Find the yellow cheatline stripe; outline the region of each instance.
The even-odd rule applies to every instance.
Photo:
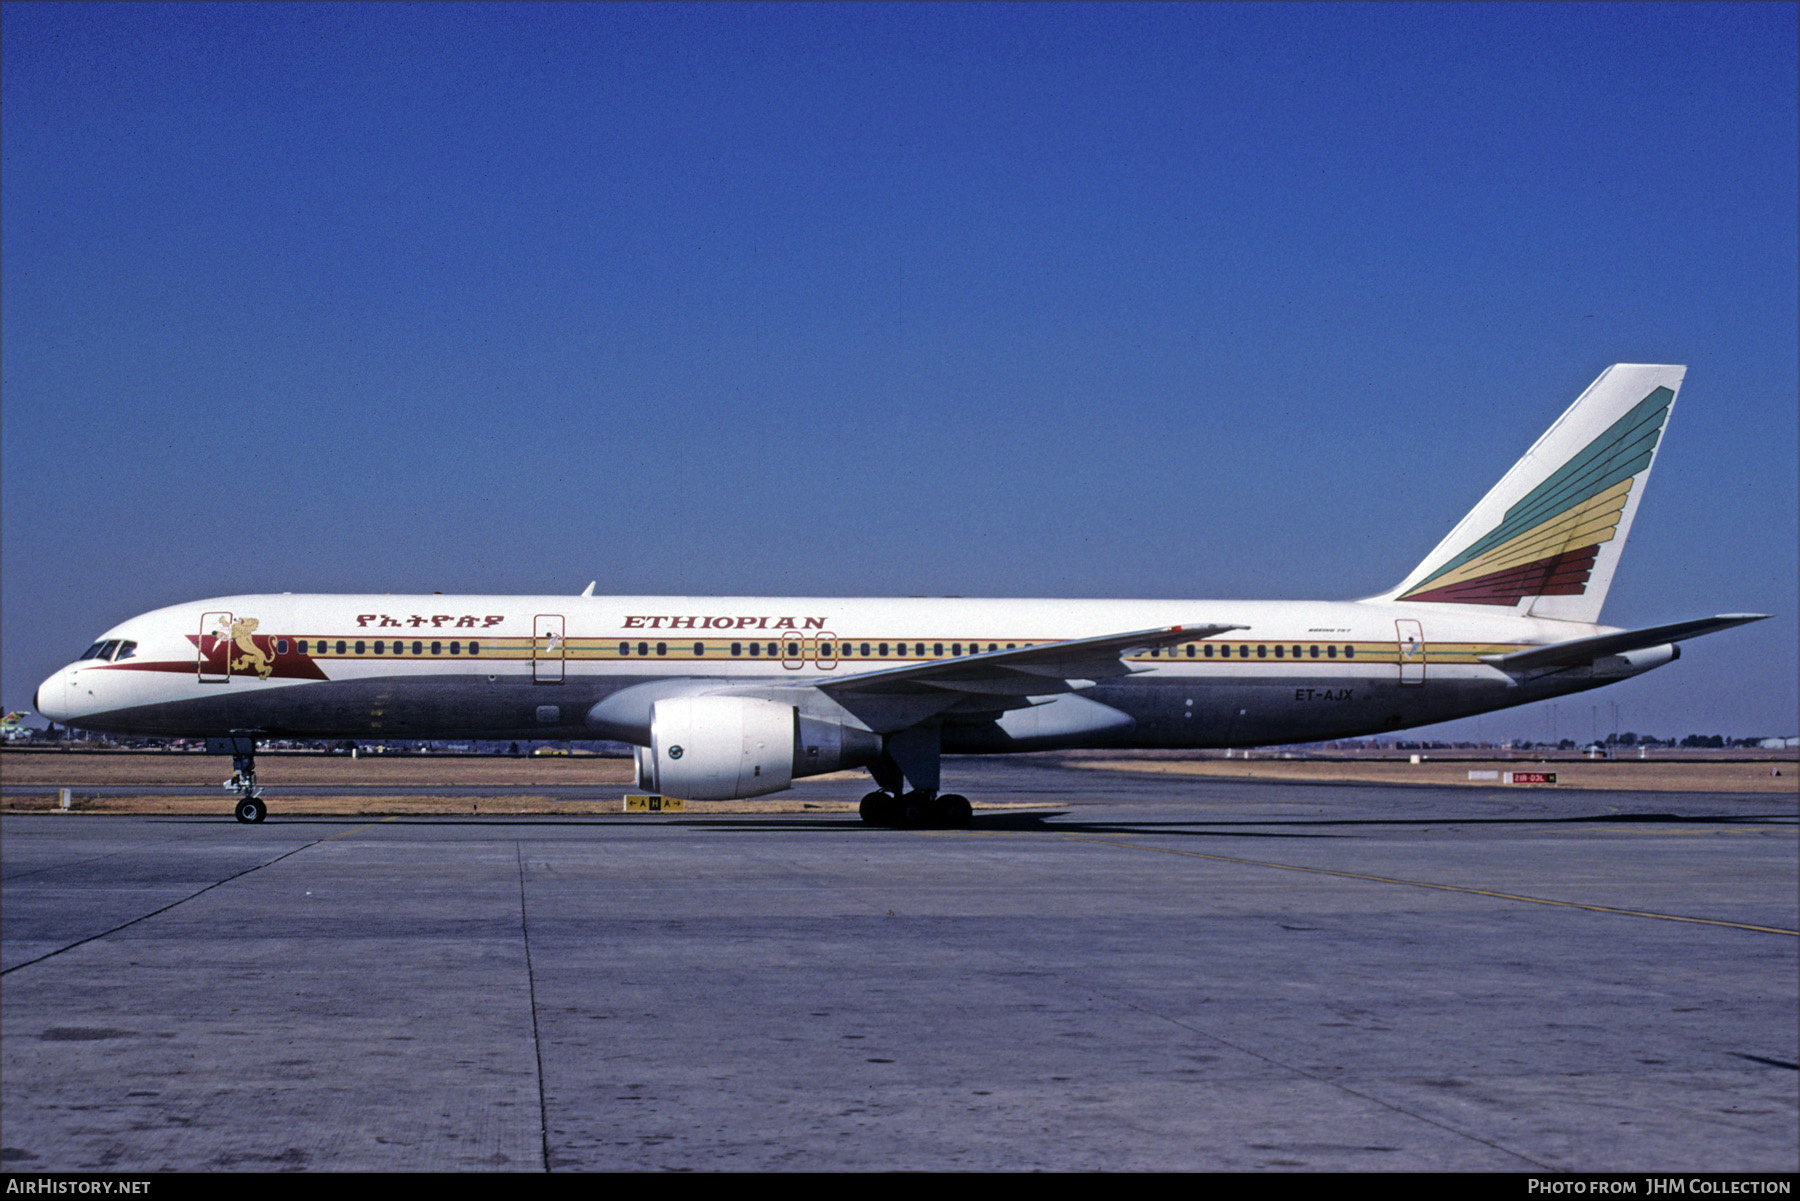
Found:
[[[1177,849],[1093,839],[1066,837],[1065,841],[1156,852],[1215,861],[1445,891],[1559,907],[1696,924],[1702,924],[1798,937],[1800,931],[1713,919],[1708,919],[1556,900],[1495,891],[1386,877],[1350,872],[1208,854]]]
[[[509,644],[506,640],[490,638],[480,640],[482,647],[480,654],[424,654],[358,653],[348,650],[341,655],[331,650],[309,650],[307,657],[317,661],[392,662],[479,663],[483,661],[513,661],[570,662],[603,660],[636,662],[709,660],[745,664],[786,659],[791,663],[795,657],[771,654],[758,657],[728,655],[729,642],[749,640],[662,639],[669,647],[666,655],[636,653],[636,642],[645,640],[606,637],[568,640],[557,655],[535,655],[528,639]],[[1322,654],[1315,662],[1321,666],[1359,663],[1394,663],[1400,656],[1393,642],[1322,642],[1313,637],[1260,635],[1256,642],[1198,641],[1193,645],[1263,646],[1271,652],[1266,656],[1249,656],[1262,661],[1274,663],[1273,647],[1354,646],[1355,657],[1330,658]],[[1520,649],[1526,644],[1426,643],[1422,653],[1433,662],[1477,662],[1477,655],[1506,653]],[[887,655],[833,655],[828,662],[885,662],[914,663],[936,661],[940,656],[898,655],[891,652]],[[1229,658],[1221,656],[1210,659],[1198,653],[1190,660],[1195,665],[1246,662],[1234,652]],[[1173,662],[1191,662],[1179,644],[1172,654],[1155,657]],[[1314,664],[1309,652],[1296,658],[1283,657],[1282,662]],[[1149,651],[1124,657],[1132,661],[1152,661]],[[616,648],[622,640],[634,647],[628,655],[619,655]],[[1014,640],[1020,648],[1045,644],[1043,640],[1028,642]],[[696,641],[704,647],[704,655],[696,657],[691,649]],[[799,658],[811,663],[817,655],[805,650]],[[331,642],[309,636],[307,641]],[[887,639],[892,646],[902,640]],[[904,640],[911,647],[917,639]]]

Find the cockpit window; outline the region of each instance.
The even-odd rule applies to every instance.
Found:
[[[93,659],[99,657],[107,644],[104,642],[97,642],[91,646],[79,657],[78,661]]]
[[[103,660],[111,660],[119,645],[119,640],[109,640],[104,643],[96,658]]]
[[[112,658],[114,663],[134,656],[137,648],[137,643],[133,641],[123,641]]]

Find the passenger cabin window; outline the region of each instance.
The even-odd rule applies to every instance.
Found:
[[[438,655],[442,653],[442,643],[439,641],[433,641],[430,645],[430,652],[434,655]]]
[[[339,640],[336,644],[336,654],[341,655],[346,653],[346,640]],[[355,650],[358,655],[364,653],[364,644],[361,640],[357,641]],[[379,653],[379,644],[377,644],[377,653]]]
[[[1278,659],[1284,657],[1284,648],[1278,644],[1275,648],[1275,654]]]
[[[422,641],[414,640],[412,647],[412,653],[415,655],[419,655],[423,653],[423,646]]]
[[[1337,645],[1329,645],[1327,648],[1327,658],[1337,658]]]
[[[656,654],[659,656],[666,656],[667,652],[667,646],[666,642],[658,642],[656,645]]]
[[[761,644],[753,642],[749,644],[749,652],[752,657],[758,657],[761,653]]]
[[[907,653],[907,649],[906,644],[901,643],[896,646],[898,656],[905,657]]]
[[[287,654],[289,646],[287,639],[277,639],[275,645],[276,654]]]
[[[452,641],[449,648],[452,655],[457,655],[461,653],[461,646],[460,641]]]
[[[1344,654],[1346,658],[1353,658],[1355,651],[1353,645],[1346,645],[1344,648]]]
[[[630,653],[630,645],[626,642],[621,642],[618,647],[618,652],[621,657],[628,657]]]
[[[742,649],[742,644],[737,642],[730,643],[730,655],[737,656],[741,655]]]
[[[479,654],[480,650],[479,642],[471,641],[469,648],[469,654],[474,655]]]
[[[374,644],[374,653],[378,655],[386,654],[384,640],[377,640]],[[358,647],[358,653],[361,653],[361,645],[359,642]],[[338,645],[342,654],[342,643]]]
[[[647,642],[640,642],[637,646],[637,654],[641,656],[645,656],[649,654]]]
[[[702,657],[705,650],[704,643],[696,641],[693,645],[693,654],[697,657]]]

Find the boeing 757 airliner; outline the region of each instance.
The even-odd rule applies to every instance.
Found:
[[[254,743],[265,738],[613,739],[636,745],[639,787],[692,800],[750,797],[787,789],[795,778],[866,767],[878,788],[862,799],[863,820],[883,826],[966,826],[970,802],[940,790],[941,755],[1097,747],[1186,748],[1244,747],[1385,733],[1557,697],[1632,677],[1677,659],[1681,641],[1763,617],[1734,613],[1627,631],[1597,624],[1684,374],[1684,366],[1615,365],[1602,374],[1405,580],[1377,597],[1341,602],[635,597],[473,595],[240,595],[167,607],[122,622],[40,686],[35,707],[49,719],[100,732],[216,739],[237,753],[237,818],[259,822],[267,813],[254,779]]]

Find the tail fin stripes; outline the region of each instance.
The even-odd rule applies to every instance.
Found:
[[[1679,367],[1618,365],[1605,372],[1403,583],[1380,599],[1515,607],[1538,616],[1595,622],[1685,370]]]

